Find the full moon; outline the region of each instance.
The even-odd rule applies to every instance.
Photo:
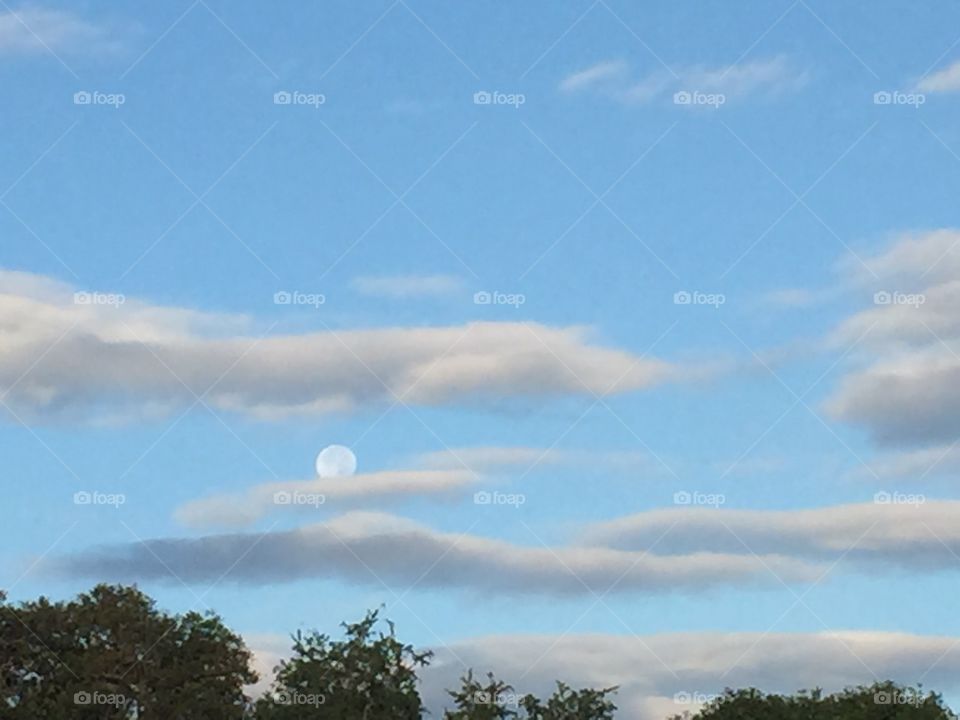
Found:
[[[350,449],[344,446],[334,444],[323,449],[317,456],[315,466],[317,475],[322,478],[336,477],[353,475],[356,469],[357,461],[356,457]]]

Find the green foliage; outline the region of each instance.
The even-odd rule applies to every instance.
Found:
[[[520,703],[530,720],[612,720],[617,707],[607,696],[616,691],[616,687],[601,689],[584,689],[576,691],[559,681],[557,691],[544,703],[532,695],[527,695]]]
[[[612,720],[616,707],[608,698],[617,688],[574,690],[560,681],[554,694],[544,702],[532,694],[517,698],[511,686],[497,680],[492,673],[488,673],[486,685],[473,678],[471,671],[461,679],[461,688],[457,691],[448,691],[455,703],[455,710],[446,712],[443,720],[509,720],[515,718],[525,720]]]
[[[868,686],[861,686],[830,695],[824,695],[820,690],[806,691],[791,695],[768,695],[756,689],[729,690],[693,716],[693,720],[754,720],[760,718],[764,720],[955,720],[956,715],[944,705],[940,696],[934,693],[926,692],[920,687],[901,686],[889,681]],[[675,716],[674,720],[686,720],[691,717],[687,714]]]
[[[511,708],[513,697],[513,687],[496,679],[492,672],[487,675],[488,680],[486,684],[474,679],[472,670],[461,678],[461,688],[456,691],[447,691],[454,701],[455,709],[445,711],[444,720],[508,720],[518,716],[516,711]]]
[[[133,587],[101,585],[69,602],[52,603],[45,597],[13,607],[0,598],[0,718],[14,720],[132,719],[143,720],[229,720],[243,718],[247,701],[242,688],[257,679],[249,668],[250,654],[240,637],[227,629],[216,615],[195,613],[173,616],[158,611],[150,598]]]
[[[420,720],[423,709],[417,686],[416,668],[428,665],[431,652],[420,652],[396,639],[393,625],[388,622],[389,633],[375,632],[379,617],[377,611],[370,611],[360,623],[344,624],[346,639],[332,642],[329,637],[316,632],[305,634],[298,632],[293,638],[293,657],[279,665],[272,691],[257,703],[256,716],[268,720],[283,720],[307,716],[320,719],[391,720]]]

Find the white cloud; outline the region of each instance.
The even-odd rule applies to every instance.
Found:
[[[641,636],[588,634],[491,636],[464,640],[437,649],[433,664],[422,672],[425,701],[436,714],[450,702],[442,690],[458,686],[458,677],[465,671],[461,661],[481,675],[492,669],[500,679],[513,684],[518,693],[552,694],[557,679],[576,687],[621,687],[615,698],[621,716],[645,720],[659,720],[686,711],[696,712],[698,705],[684,703],[685,696],[696,698],[721,694],[726,687],[757,687],[768,692],[793,693],[800,689],[820,687],[829,692],[888,678],[907,684],[919,682],[946,692],[958,689],[957,675],[960,670],[960,643],[956,637],[865,631],[828,631],[815,633],[743,632],[717,633],[675,633]]]
[[[559,328],[520,322],[480,322],[448,327],[400,327],[258,337],[240,331],[249,326],[248,320],[144,303],[128,298],[120,305],[75,304],[72,289],[43,277],[0,271],[0,391],[6,391],[5,404],[23,418],[121,415],[147,409],[160,412],[189,407],[200,395],[211,406],[267,420],[364,409],[402,398],[406,403],[432,406],[520,402],[587,393],[628,392],[673,379],[675,370],[666,362],[592,344],[584,327]]]
[[[609,62],[601,63],[569,76],[561,82],[560,89],[566,92],[591,89],[623,103],[641,103],[667,97],[679,91],[721,94],[728,100],[759,94],[772,94],[799,89],[807,82],[807,74],[792,67],[784,56],[770,58],[711,68],[701,66],[675,67],[672,72],[660,69],[640,79],[630,79],[628,66],[621,62]]]
[[[536,467],[550,468],[562,465],[607,470],[651,470],[651,459],[646,453],[631,451],[594,451],[563,449],[555,447],[503,446],[453,448],[420,454],[416,459],[417,464],[427,467],[449,469],[467,468],[476,473],[492,473],[511,470],[523,472]]]
[[[463,289],[462,281],[458,277],[446,275],[403,275],[401,276],[363,276],[355,278],[352,283],[353,287],[362,294],[393,299],[403,299],[450,295]]]
[[[71,53],[112,52],[122,48],[121,42],[113,37],[109,29],[83,19],[71,12],[30,6],[0,13],[0,54],[38,54],[48,51]]]
[[[567,76],[560,84],[560,91],[571,92],[586,89],[622,76],[628,71],[628,65],[622,60],[601,62]]]
[[[89,549],[66,557],[44,561],[46,571],[61,576],[132,581],[154,579],[192,583],[223,579],[242,584],[263,585],[312,578],[335,578],[363,584],[385,584],[404,590],[415,584],[420,588],[451,588],[509,595],[533,594],[571,596],[612,591],[623,593],[654,593],[675,590],[703,590],[710,587],[774,582],[771,567],[785,580],[813,581],[817,574],[809,564],[771,555],[759,557],[706,552],[668,556],[598,547],[560,547],[522,546],[499,540],[465,534],[438,532],[397,516],[356,511],[323,523],[288,531],[210,535],[196,538],[171,538]]]
[[[902,235],[884,251],[859,263],[847,258],[839,268],[856,282],[869,288],[865,293],[874,305],[844,320],[829,338],[835,347],[848,347],[857,342],[870,353],[853,353],[862,364],[847,373],[825,405],[833,417],[866,427],[877,442],[890,445],[936,444],[954,439],[960,430],[960,240],[960,231],[950,228]]]
[[[743,510],[684,507],[654,510],[599,523],[589,528],[585,535],[587,543],[637,551],[655,546],[658,553],[693,553],[705,550],[723,553],[772,554],[815,561],[835,560],[844,557],[847,561],[870,562],[872,568],[880,563],[916,569],[960,569],[957,557],[960,553],[960,501],[935,501],[918,498],[921,502],[909,505],[907,496],[901,495],[886,504],[876,502],[798,510]]]
[[[476,477],[471,471],[455,470],[442,470],[387,471],[332,478],[322,478],[306,481],[276,482],[256,486],[238,494],[219,495],[188,502],[177,509],[176,518],[183,524],[194,527],[245,527],[273,512],[296,510],[314,512],[321,508],[331,509],[362,503],[366,504],[419,496],[442,496],[466,489],[475,482]]]
[[[955,61],[954,63],[942,69],[923,77],[917,84],[917,89],[922,92],[941,93],[960,91],[960,61]]]

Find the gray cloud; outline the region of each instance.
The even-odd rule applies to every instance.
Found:
[[[658,553],[692,553],[705,550],[723,553],[774,554],[825,562],[843,557],[850,561],[870,562],[872,568],[881,563],[916,569],[960,569],[960,501],[931,501],[921,496],[890,493],[878,496],[879,502],[785,511],[720,509],[687,507],[654,510],[595,524],[584,534],[588,543],[636,551],[655,546]]]
[[[773,556],[761,558],[705,552],[671,557],[605,548],[521,546],[483,537],[439,532],[390,515],[356,512],[325,523],[282,532],[220,534],[194,538],[171,538],[91,549],[44,563],[45,572],[73,577],[126,580],[179,579],[187,583],[210,582],[225,576],[224,581],[258,585],[292,581],[305,578],[335,578],[358,583],[396,587],[451,588],[507,594],[582,595],[592,592],[655,592],[702,589],[715,586],[776,582],[770,569],[788,580],[813,580],[816,569],[804,563]]]
[[[885,445],[927,445],[952,441],[960,431],[960,304],[960,232],[950,228],[928,232],[902,235],[884,251],[859,263],[848,259],[842,266],[855,280],[869,287],[875,305],[845,320],[830,337],[835,347],[849,347],[859,340],[861,350],[852,356],[860,363],[843,377],[825,407],[834,418],[865,427],[877,443]]]
[[[583,327],[554,328],[532,323],[478,322],[460,326],[331,331],[297,335],[273,335],[259,339],[242,330],[250,321],[176,308],[154,306],[128,299],[110,305],[108,297],[84,295],[78,305],[72,289],[42,277],[0,271],[0,324],[5,350],[0,356],[0,390],[6,391],[5,404],[27,418],[84,415],[119,418],[132,414],[161,414],[192,405],[197,394],[214,407],[267,420],[347,411],[388,403],[401,396],[407,403],[433,406],[529,400],[584,393],[627,392],[668,380],[675,371],[665,362],[591,344]]]
[[[468,470],[446,470],[422,470],[386,471],[334,478],[321,478],[305,481],[274,482],[256,486],[240,493],[213,496],[188,502],[177,509],[176,517],[183,524],[194,527],[208,527],[212,526],[241,527],[252,524],[263,517],[275,512],[294,510],[313,512],[320,508],[339,508],[356,504],[366,504],[419,496],[450,496],[471,486],[478,477]]]
[[[87,21],[68,11],[27,6],[0,14],[0,54],[41,54],[50,50],[60,53],[90,53],[120,50],[122,45],[109,28]]]
[[[830,693],[846,686],[873,683],[878,677],[908,684],[919,682],[946,692],[958,690],[957,675],[960,670],[960,642],[957,638],[868,631],[835,631],[816,633],[676,633],[642,636],[590,635],[581,634],[496,636],[467,640],[436,648],[435,663],[423,673],[425,698],[436,713],[448,703],[442,688],[456,686],[465,662],[479,674],[493,669],[502,680],[513,683],[517,691],[549,694],[558,678],[578,687],[621,686],[616,698],[622,716],[644,720],[660,720],[676,713],[697,710],[698,702],[684,702],[722,693],[725,687],[758,687],[768,692],[789,692],[821,686]]]

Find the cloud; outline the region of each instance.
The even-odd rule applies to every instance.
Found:
[[[575,687],[620,687],[615,700],[623,716],[643,720],[658,720],[686,711],[695,712],[704,699],[722,693],[726,687],[757,687],[768,692],[790,693],[819,686],[829,693],[850,686],[872,684],[877,677],[909,684],[921,681],[942,691],[956,691],[960,659],[960,638],[870,631],[829,631],[814,633],[706,632],[672,633],[641,636],[590,634],[542,635],[505,635],[474,638],[435,648],[433,665],[421,672],[425,702],[437,714],[450,703],[443,689],[457,686],[465,664],[481,676],[490,669],[521,694],[531,692],[548,696],[559,678]]]
[[[110,30],[85,20],[70,12],[66,11],[27,6],[0,14],[0,54],[39,54],[49,51],[70,53],[111,52],[121,49],[122,43],[113,37]]]
[[[877,443],[885,445],[933,445],[953,440],[960,431],[960,244],[960,232],[951,228],[901,235],[884,251],[859,263],[847,259],[840,267],[856,282],[870,286],[873,306],[852,315],[841,323],[829,338],[835,347],[848,347],[857,342],[871,352],[856,354],[863,362],[844,376],[826,403],[826,410],[835,418],[865,427]]]
[[[4,404],[21,418],[36,419],[152,412],[158,414],[192,406],[198,396],[213,407],[267,420],[351,411],[383,405],[401,398],[407,404],[435,406],[541,401],[554,397],[639,390],[674,378],[674,367],[658,360],[592,344],[584,327],[560,328],[521,322],[479,322],[447,327],[398,327],[257,337],[246,330],[252,323],[247,319],[152,305],[127,298],[88,294],[77,302],[70,288],[40,276],[0,271],[0,392],[6,392]]]
[[[711,68],[702,66],[677,67],[671,70],[658,70],[638,79],[631,79],[628,66],[619,60],[600,63],[566,77],[560,84],[560,89],[565,92],[593,90],[598,93],[625,104],[650,102],[680,91],[719,94],[729,100],[762,93],[770,94],[799,89],[807,82],[807,73],[794,69],[784,55],[770,58]]]
[[[571,92],[585,89],[622,76],[629,70],[628,65],[622,60],[601,62],[580,71],[573,73],[565,78],[560,84],[560,91]]]
[[[770,554],[813,561],[846,560],[918,569],[954,569],[960,567],[957,557],[960,553],[960,501],[932,501],[916,496],[914,504],[908,504],[906,496],[900,496],[901,502],[892,496],[879,496],[880,502],[832,506],[813,509],[776,511],[766,510],[740,510],[687,507],[654,510],[595,524],[585,532],[587,544],[637,551],[655,546],[659,554],[687,554],[707,550],[721,553]]]
[[[551,447],[508,446],[504,447],[487,446],[452,448],[420,454],[416,459],[416,463],[425,467],[450,469],[467,468],[476,473],[493,473],[511,470],[523,472],[538,467],[572,466],[608,470],[650,470],[652,459],[645,453],[629,451],[597,451],[569,450]]]
[[[757,557],[706,552],[670,557],[598,547],[529,547],[472,535],[438,532],[404,519],[379,513],[352,512],[325,523],[287,531],[209,535],[196,538],[170,538],[90,549],[44,563],[47,572],[62,576],[131,581],[157,579],[201,584],[223,578],[240,584],[263,585],[313,578],[336,579],[379,587],[381,583],[404,590],[414,585],[421,588],[450,588],[508,595],[531,594],[577,596],[610,591],[644,593],[703,589],[716,586],[774,582],[770,567],[787,580],[811,580],[817,575],[808,564],[773,556]]]
[[[461,278],[447,275],[403,275],[401,276],[363,276],[355,278],[352,282],[352,287],[362,294],[393,299],[406,299],[450,295],[463,289]]]
[[[945,476],[956,479],[960,470],[960,448],[955,443],[947,446],[938,446],[905,452],[885,454],[871,460],[869,464],[870,473],[865,467],[857,473],[864,477],[870,477],[874,474],[882,478],[896,478],[911,481],[919,481],[929,477],[941,477]]]
[[[273,512],[295,510],[315,511],[320,508],[341,507],[345,505],[386,501],[419,496],[443,496],[470,487],[477,478],[471,471],[455,470],[438,470],[387,471],[332,478],[322,478],[306,481],[276,482],[256,486],[238,494],[218,495],[189,502],[179,507],[175,514],[178,521],[191,527],[245,527]]]
[[[960,90],[960,61],[956,61],[947,67],[930,74],[922,78],[917,84],[917,89],[922,92],[937,93],[943,93],[954,92]]]

